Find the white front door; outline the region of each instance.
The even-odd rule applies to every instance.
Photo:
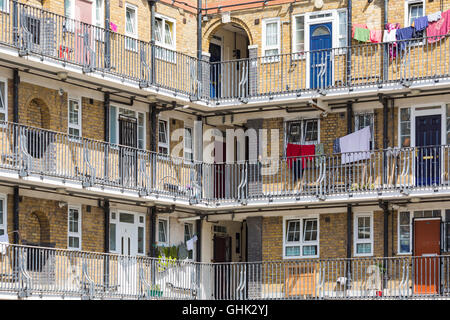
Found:
[[[119,222],[118,226],[119,244],[118,242],[119,247],[119,251],[121,255],[134,256],[137,254],[137,225],[136,216],[131,213],[119,212]]]

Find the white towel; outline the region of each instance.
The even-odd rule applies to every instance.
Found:
[[[193,238],[191,239],[186,242],[187,250],[190,251],[194,249],[194,242]]]
[[[436,12],[427,16],[428,20],[428,22],[433,22],[437,21],[441,19],[441,11],[437,11],[439,12]]]
[[[5,255],[6,253],[9,242],[9,239],[7,234],[2,234],[4,235],[0,235],[0,254]]]
[[[393,30],[384,30],[383,38],[383,42],[395,42],[396,40],[396,34],[397,30],[395,29]]]
[[[370,158],[370,144],[371,136],[370,127],[368,126],[364,128],[353,133],[340,138],[340,145],[342,154],[341,163],[343,164],[363,160]],[[346,154],[349,152],[354,152],[356,153]]]

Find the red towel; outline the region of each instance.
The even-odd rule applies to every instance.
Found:
[[[292,167],[292,163],[295,158],[293,157],[297,157],[301,156],[301,145],[293,144],[288,143],[287,145],[286,154],[288,166],[290,168]]]
[[[302,162],[302,168],[304,169],[306,165],[307,161],[314,160],[315,150],[315,145],[301,145],[300,152],[301,150]]]

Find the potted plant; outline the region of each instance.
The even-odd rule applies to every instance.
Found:
[[[153,297],[161,297],[163,293],[163,292],[158,284],[154,285],[152,285],[150,291],[150,296]]]

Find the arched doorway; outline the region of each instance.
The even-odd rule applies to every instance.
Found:
[[[248,92],[248,84],[249,64],[247,59],[249,55],[248,47],[250,43],[249,35],[247,31],[241,24],[233,21],[216,27],[211,33],[209,39],[208,51],[210,55],[211,68],[210,71],[210,97],[214,99],[245,97]]]
[[[23,244],[41,246],[53,246],[50,242],[50,224],[48,218],[46,214],[40,211],[35,211],[26,216],[26,229],[23,236],[22,240]]]

